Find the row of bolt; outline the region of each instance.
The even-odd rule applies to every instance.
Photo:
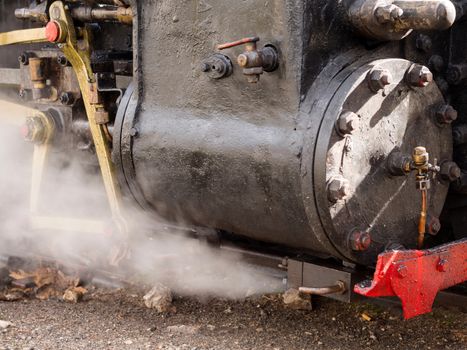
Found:
[[[397,266],[397,273],[400,278],[404,278],[408,276],[409,272],[407,266],[403,264],[399,264],[401,265]],[[446,272],[447,270],[447,263],[448,263],[447,259],[439,259],[438,263],[436,265],[436,270],[440,272]]]
[[[355,252],[364,251],[368,250],[372,242],[371,234],[366,230],[353,229],[350,233],[348,239],[350,248]],[[441,228],[441,223],[438,217],[432,216],[428,216],[426,226],[426,230],[430,235],[435,236],[440,232]],[[397,244],[395,247],[387,247],[387,249],[406,249],[402,246]]]
[[[433,55],[428,59],[428,64],[435,72],[440,73],[444,72],[445,76],[446,82],[451,85],[457,85],[466,80],[467,78],[467,65],[463,64],[451,64],[446,67],[444,59],[439,55]],[[423,34],[419,34],[415,40],[415,45],[417,49],[423,52],[428,53],[432,50],[432,42],[431,38],[427,35]]]
[[[427,67],[420,65],[412,65],[406,74],[406,81],[412,87],[423,88],[429,85],[433,80],[433,75]],[[393,83],[393,79],[389,71],[385,69],[376,67],[368,73],[368,83],[371,90],[376,93]],[[329,201],[334,203],[347,197],[350,192],[350,185],[348,181],[341,177],[337,177],[330,180],[327,187]],[[338,133],[342,136],[351,134],[357,129],[360,118],[356,113],[349,111],[345,111],[339,117],[336,125]],[[355,251],[364,251],[368,249],[371,243],[371,237],[369,231],[353,230],[349,237],[350,248]],[[440,124],[450,124],[458,118],[457,112],[451,105],[442,105],[435,111],[436,121]],[[451,181],[456,180],[459,176],[459,168],[451,166],[452,162],[447,162],[447,166],[441,168],[441,176]],[[435,219],[429,229],[435,234],[440,230],[439,220]]]
[[[420,87],[422,88],[428,86],[433,80],[433,75],[429,68],[425,66],[417,64],[413,64],[406,73],[406,82],[412,87]],[[370,88],[375,92],[382,90],[386,86],[392,84],[393,80],[391,73],[386,69],[376,67],[370,71],[368,76],[369,84]]]
[[[413,65],[408,71],[406,75],[406,81],[413,87],[418,87],[422,88],[428,86],[433,80],[433,75],[427,67],[420,65]],[[368,79],[369,86],[372,91],[377,92],[389,85],[392,84],[393,80],[390,73],[387,69],[375,68],[369,72]],[[359,117],[356,113],[349,111],[345,111],[340,116],[336,124],[338,133],[342,136],[343,135],[351,134],[358,127]],[[440,105],[435,112],[436,121],[441,125],[450,124],[458,118],[458,112],[450,105]]]

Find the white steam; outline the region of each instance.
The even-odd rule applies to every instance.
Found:
[[[121,262],[123,267],[116,271],[127,279],[151,285],[161,283],[181,294],[188,295],[240,298],[253,294],[277,291],[282,287],[280,279],[266,275],[255,268],[242,262],[238,256],[210,247],[206,244],[167,229],[161,219],[156,227],[164,227],[148,234],[149,221],[142,212],[130,216],[137,219],[130,223],[130,227],[142,227],[131,230],[128,242],[118,235],[82,233],[86,224],[82,220],[99,220],[104,228],[111,227],[110,215],[99,172],[83,166],[67,154],[54,151],[50,155],[45,175],[45,180],[40,199],[39,214],[45,217],[59,217],[63,226],[59,229],[30,230],[29,196],[31,180],[31,168],[34,145],[25,142],[18,131],[28,111],[0,101],[0,113],[0,254],[7,255],[27,254],[36,255],[50,255],[61,261],[81,264],[95,270],[106,270],[114,253],[128,246],[129,258]]]

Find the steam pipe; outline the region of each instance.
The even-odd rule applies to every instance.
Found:
[[[335,285],[331,286],[323,287],[300,287],[299,290],[300,293],[311,295],[322,295],[337,294],[344,293],[346,290],[345,283],[341,281],[337,281]]]
[[[402,9],[403,13],[399,19],[395,24],[396,30],[407,30],[411,29],[416,30],[445,30],[452,26],[456,19],[456,9],[452,2],[448,0],[437,0],[433,1],[421,0],[396,0],[392,4]]]

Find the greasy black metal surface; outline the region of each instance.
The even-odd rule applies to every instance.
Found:
[[[311,229],[308,225],[300,192],[300,144],[301,132],[294,130],[299,101],[301,55],[299,37],[302,20],[301,3],[288,2],[259,13],[255,10],[258,4],[222,4],[214,6],[205,2],[193,5],[192,11],[181,11],[174,2],[165,1],[157,5],[141,2],[145,10],[140,21],[145,24],[138,33],[141,37],[140,70],[143,74],[141,112],[137,117],[138,136],[134,139],[133,158],[138,182],[149,203],[165,216],[239,233],[261,241],[277,242],[295,247],[320,247]],[[216,44],[247,36],[252,33],[261,37],[260,45],[276,44],[277,38],[281,38],[280,49],[284,63],[277,72],[264,74],[259,86],[247,84],[238,66],[234,67],[234,74],[231,78],[214,82],[198,70],[199,64],[213,53]],[[224,17],[224,25],[215,27],[216,32],[213,36],[210,20],[219,16]],[[196,33],[184,33],[180,28],[193,25],[194,21],[197,29]],[[242,47],[223,52],[233,58],[241,52]],[[254,26],[238,22],[238,17],[254,21]],[[271,23],[287,22],[289,27],[271,27]],[[159,41],[158,48],[148,43]],[[187,48],[176,54],[180,47]],[[150,164],[160,164],[153,168]],[[155,6],[153,11],[146,10]]]
[[[133,97],[134,105],[121,123],[122,131],[114,150],[127,186],[142,206],[172,220],[224,230],[258,241],[267,242],[322,256],[333,256],[370,265],[378,253],[391,241],[411,242],[407,235],[417,236],[412,224],[404,226],[404,220],[416,220],[412,214],[418,210],[418,193],[411,190],[406,199],[411,208],[410,215],[389,210],[383,219],[389,224],[394,213],[400,218],[392,225],[390,239],[385,239],[384,232],[377,236],[378,242],[369,253],[350,253],[345,229],[335,233],[333,226],[326,223],[328,203],[314,198],[326,198],[326,179],[317,182],[313,175],[317,170],[326,169],[326,154],[330,134],[322,136],[324,148],[316,152],[316,140],[329,102],[346,78],[366,63],[376,59],[404,56],[399,43],[385,45],[371,49],[351,31],[342,8],[330,2],[290,0],[264,7],[262,0],[239,4],[228,2],[193,1],[182,9],[176,1],[167,0],[156,3],[148,1],[136,1],[132,4],[137,12],[134,41],[137,48],[136,79],[139,95]],[[270,43],[280,51],[280,68],[275,73],[264,73],[259,84],[248,84],[237,64],[231,77],[216,81],[208,78],[199,68],[202,62],[216,52],[216,45],[248,36],[260,36],[259,48]],[[244,48],[233,48],[223,51],[234,62]],[[443,201],[443,195],[436,197],[436,216]],[[352,213],[356,218],[364,216],[369,207]],[[420,143],[431,138],[427,132],[419,138]],[[348,233],[356,227],[349,221]],[[386,184],[370,184],[381,189]],[[356,62],[355,68],[344,69]]]
[[[459,110],[460,117],[454,124],[465,124],[467,112],[465,81],[453,83],[447,74],[450,64],[465,65],[467,46],[462,44],[466,24],[460,20],[451,31],[414,33],[402,41],[391,43],[372,42],[357,35],[346,15],[345,3],[325,0],[241,1],[190,0],[183,3],[173,0],[132,0],[131,4],[135,14],[132,39],[129,35],[131,28],[112,24],[94,25],[94,49],[102,51],[106,58],[104,72],[112,66],[112,54],[133,50],[134,83],[122,99],[115,123],[113,156],[124,192],[150,213],[184,224],[210,227],[295,252],[337,258],[371,266],[379,252],[392,243],[412,247],[415,241],[420,198],[409,180],[401,193],[404,205],[385,206],[386,199],[396,195],[395,185],[404,180],[383,176],[385,154],[372,154],[376,142],[393,142],[407,152],[415,145],[424,145],[436,157],[451,158],[450,126],[432,128],[430,107],[419,101],[441,101],[440,89],[446,100]],[[428,118],[393,140],[358,139],[357,144],[364,145],[350,171],[341,171],[346,176],[357,176],[368,156],[374,171],[366,176],[335,216],[336,205],[329,203],[326,186],[333,169],[328,162],[340,140],[333,130],[342,106],[357,109],[367,104],[372,93],[363,80],[355,90],[348,85],[364,76],[376,59],[401,58],[429,66],[434,73],[437,84],[419,92],[415,99],[409,98],[411,88],[401,81],[401,95],[386,98],[396,103],[372,106],[384,112],[380,122],[402,103],[418,105],[397,116],[399,121]],[[246,48],[237,47],[221,51],[233,62],[233,74],[220,80],[212,79],[201,68],[203,62],[218,53],[216,45],[252,36],[260,37],[258,49],[271,44],[279,51],[279,70],[262,74],[259,84],[249,84],[235,60]],[[466,204],[453,194],[442,219],[445,228],[439,236],[441,241],[464,235]],[[14,18],[14,8],[28,6],[30,1],[0,1],[0,31],[16,29],[31,25]],[[347,235],[356,228],[369,229],[374,241],[368,251],[352,252]],[[448,184],[437,184],[431,194],[430,215],[439,216]],[[17,57],[25,47],[0,48],[0,67],[18,67]],[[467,145],[459,145],[454,152],[455,161],[467,172]],[[81,102],[77,101],[74,113],[82,114]],[[395,65],[399,75],[406,69]],[[124,57],[128,67],[132,62]],[[376,216],[379,221],[371,225]]]

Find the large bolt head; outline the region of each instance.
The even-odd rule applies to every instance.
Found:
[[[342,178],[336,178],[331,180],[328,184],[327,190],[328,192],[328,198],[330,202],[334,203],[347,197],[350,193],[350,186],[347,180]]]
[[[430,37],[426,35],[422,34],[419,34],[416,39],[416,48],[420,50],[425,52],[429,52],[431,50],[432,46],[432,41]]]
[[[388,23],[393,22],[398,19],[403,15],[403,10],[399,7],[395,5],[389,5],[385,6],[377,7],[374,13],[375,17],[380,24],[384,24]]]
[[[445,63],[443,58],[439,55],[434,55],[430,57],[429,61],[429,65],[434,71],[438,72],[442,72],[445,66]]]
[[[369,72],[369,80],[370,88],[374,91],[376,92],[382,89],[386,86],[391,84],[393,80],[392,76],[388,70],[379,68],[376,68]]]
[[[45,125],[39,117],[27,117],[25,123],[21,128],[20,131],[22,135],[26,141],[34,143],[39,144],[43,143],[45,141],[46,133]]]
[[[460,84],[463,79],[463,76],[462,67],[458,65],[449,65],[446,72],[446,79],[449,84],[456,85]]]
[[[426,230],[430,235],[435,236],[438,234],[441,229],[441,224],[440,220],[436,217],[429,217],[428,221],[426,224]]]
[[[64,92],[60,95],[59,99],[61,103],[61,104],[66,105],[72,105],[74,102],[74,97],[72,93],[68,92]]]
[[[349,240],[351,249],[355,251],[364,251],[368,249],[370,247],[371,243],[371,237],[369,233],[365,231],[354,230],[350,235]]]
[[[450,124],[455,121],[458,117],[458,112],[450,105],[441,105],[436,112],[436,117],[437,121],[441,124]]]
[[[448,161],[441,163],[440,175],[442,179],[447,181],[452,182],[460,178],[462,174],[461,170],[458,165],[454,162]]]
[[[429,85],[433,80],[433,75],[431,71],[425,66],[414,64],[408,71],[406,75],[407,82],[412,86],[415,87],[425,87]]]
[[[355,130],[357,129],[359,121],[359,118],[357,114],[353,112],[343,112],[340,116],[337,122],[337,128],[339,132],[343,135],[350,134]]]

